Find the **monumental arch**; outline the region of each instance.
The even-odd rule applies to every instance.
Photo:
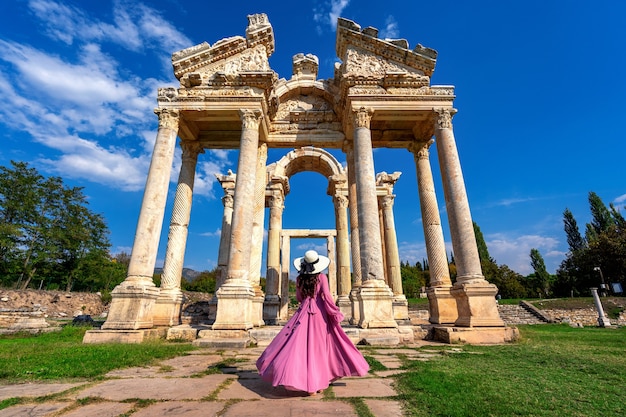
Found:
[[[336,44],[337,62],[333,79],[318,80],[318,58],[308,53],[293,56],[293,72],[289,79],[279,78],[267,61],[275,48],[273,29],[265,13],[249,16],[245,35],[222,39],[211,45],[205,42],[172,54],[173,72],[180,82],[179,88],[160,88],[156,112],[159,125],[135,236],[127,278],[112,291],[111,311],[99,334],[93,334],[90,341],[126,339],[118,335],[179,324],[182,296],[180,285],[197,160],[204,149],[239,149],[236,172],[221,178],[225,193],[224,204],[223,223],[219,262],[221,271],[212,330],[224,334],[240,334],[274,319],[280,307],[280,293],[277,289],[280,259],[275,241],[281,237],[277,221],[288,182],[289,170],[316,169],[329,178],[329,190],[337,201],[337,256],[339,283],[338,304],[351,310],[351,321],[362,329],[395,329],[399,325],[394,315],[394,281],[389,279],[384,251],[395,236],[394,217],[381,215],[394,199],[378,196],[385,181],[394,183],[393,174],[375,173],[373,148],[405,149],[414,155],[420,205],[431,278],[428,294],[431,323],[452,331],[477,331],[488,329],[493,341],[502,341],[506,332],[495,303],[496,287],[485,280],[481,270],[466,191],[453,131],[454,87],[430,85],[438,52],[418,44],[412,50],[406,40],[379,39],[377,28],[363,28],[349,20],[338,18]],[[169,232],[161,288],[152,281],[177,136],[183,153]],[[284,148],[297,153],[329,148],[345,152],[348,171],[340,174],[332,163],[311,167],[315,158],[301,158],[302,166],[286,162],[267,167],[268,148]],[[457,272],[457,282],[451,283],[429,156],[429,146],[436,145]],[[261,245],[266,205],[270,210],[267,286],[265,295],[260,285]],[[348,261],[355,278],[347,290]]]

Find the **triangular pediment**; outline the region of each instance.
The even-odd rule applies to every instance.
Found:
[[[435,68],[437,54],[435,50],[418,45],[413,50],[409,49],[407,41],[402,39],[378,39],[378,29],[370,27],[363,29],[356,23],[346,19],[338,18],[336,50],[338,56],[344,63],[338,68],[342,78],[382,79],[391,75],[403,75],[409,78],[429,80]]]
[[[272,26],[265,14],[248,15],[249,22],[246,32],[246,37],[236,36],[221,39],[211,46],[207,41],[197,45],[177,52],[172,55],[172,61],[175,76],[182,81],[185,75],[194,74],[192,78],[196,79],[203,78],[210,78],[218,72],[228,76],[235,75],[242,72],[266,72],[270,71],[268,59],[274,50],[274,38]]]

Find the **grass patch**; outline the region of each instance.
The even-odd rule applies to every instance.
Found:
[[[407,298],[408,306],[408,307],[418,309],[428,309],[429,302],[427,298]]]
[[[388,369],[387,367],[373,357],[372,356],[364,355],[365,360],[366,360],[370,367],[369,372],[384,371]]]
[[[180,355],[195,348],[189,344],[174,344],[161,340],[152,341],[139,344],[83,344],[82,340],[87,327],[66,326],[61,331],[36,335],[10,335],[0,336],[0,381],[7,383],[53,380],[83,380],[101,377],[111,370],[126,367],[150,365],[156,361]]]
[[[443,356],[439,360],[426,362],[412,361],[408,363],[406,373],[397,376],[397,390],[411,416],[591,416],[626,415],[626,405],[623,401],[623,388],[626,384],[626,356],[623,351],[626,340],[626,329],[574,328],[563,325],[543,325],[539,326],[520,326],[521,340],[518,344],[498,346],[462,346],[462,352]]]

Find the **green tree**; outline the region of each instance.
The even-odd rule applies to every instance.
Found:
[[[549,296],[552,277],[547,271],[543,257],[537,249],[533,248],[530,252],[531,265],[534,271],[532,275],[533,290],[541,297],[545,297]]]

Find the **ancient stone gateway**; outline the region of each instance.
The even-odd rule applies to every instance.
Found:
[[[246,35],[227,38],[210,45],[206,42],[172,54],[172,63],[181,87],[159,89],[157,110],[159,126],[126,280],[113,290],[109,316],[101,330],[87,333],[85,343],[110,340],[135,341],[156,330],[179,325],[182,294],[180,284],[197,160],[204,149],[240,149],[236,173],[217,176],[224,190],[223,226],[218,261],[220,272],[212,310],[211,331],[229,338],[280,320],[284,302],[285,269],[289,263],[289,233],[281,228],[283,201],[289,190],[289,176],[303,170],[316,171],[327,177],[335,206],[336,229],[327,235],[329,250],[335,251],[337,303],[359,329],[402,333],[407,303],[402,293],[393,210],[393,186],[400,174],[375,173],[373,149],[380,147],[406,149],[414,154],[431,281],[428,290],[430,319],[441,339],[498,342],[510,339],[512,333],[500,319],[495,301],[496,287],[483,279],[466,192],[452,127],[454,87],[429,85],[438,53],[420,45],[410,50],[406,40],[381,40],[375,27],[363,28],[347,19],[338,19],[336,50],[340,61],[331,80],[317,80],[318,60],[314,55],[295,54],[291,79],[279,79],[267,60],[274,50],[273,28],[264,14],[250,15]],[[156,287],[152,279],[177,135],[184,154],[170,224],[161,288]],[[456,284],[451,284],[428,150],[434,142],[437,147],[457,272]],[[264,214],[269,206],[267,269],[265,294],[260,284]],[[282,160],[267,166],[268,148],[293,149]],[[348,165],[346,170],[324,149],[343,150]]]

